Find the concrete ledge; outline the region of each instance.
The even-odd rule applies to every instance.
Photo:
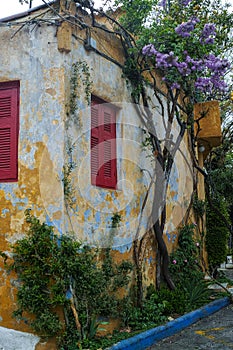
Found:
[[[22,332],[11,329],[0,327],[0,350],[34,350],[37,343],[39,342],[40,338],[30,333]]]
[[[164,325],[151,329],[128,339],[121,341],[109,348],[109,350],[142,350],[147,348],[155,344],[159,341],[176,333],[191,325],[199,320],[212,314],[216,312],[222,308],[230,304],[230,299],[227,297],[214,301],[207,305],[197,310],[193,311]]]

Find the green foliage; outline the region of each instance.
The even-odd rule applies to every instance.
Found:
[[[92,83],[90,71],[88,64],[84,61],[80,60],[74,63],[73,63],[71,68],[70,87],[69,103],[67,105],[67,111],[66,128],[70,127],[69,126],[71,121],[79,123],[78,110],[79,112],[78,99],[82,87],[84,87],[85,99],[88,105],[90,104],[91,89]]]
[[[70,329],[79,341],[94,337],[98,324],[96,320],[98,315],[115,316],[119,314],[118,289],[127,285],[129,281],[129,275],[133,265],[125,261],[118,265],[113,262],[109,248],[101,252],[82,245],[71,237],[66,235],[58,238],[54,233],[52,227],[41,222],[27,211],[26,219],[29,224],[29,229],[26,236],[21,240],[17,241],[13,248],[13,263],[9,265],[9,269],[17,273],[20,283],[17,295],[18,309],[13,313],[16,317],[24,319],[29,315],[34,316],[27,320],[35,331],[42,336],[51,336],[59,334],[64,329],[64,325],[58,316],[59,306],[65,315],[66,327],[64,335],[60,337],[64,345],[70,336]],[[75,307],[81,326],[81,332],[77,329],[71,305]]]
[[[85,89],[85,97],[88,104],[90,103],[91,89],[92,82],[91,79],[91,75],[89,69],[89,67],[86,62],[80,60],[72,64],[71,77],[70,82],[71,86],[69,106],[71,115],[74,115],[77,108],[77,98],[79,95],[79,90],[81,86],[81,82],[82,83]]]
[[[205,166],[209,175],[207,184],[210,188],[209,195],[210,195],[210,199],[213,203],[213,207],[208,207],[207,218],[207,248],[209,255],[209,260],[211,271],[214,271],[219,264],[225,260],[227,252],[227,245],[228,235],[231,234],[231,240],[228,241],[231,245],[229,248],[232,249],[232,240],[233,209],[233,141],[233,130],[232,107],[232,101],[225,101],[221,104],[222,120],[223,120],[222,125],[223,141],[221,145],[213,150],[205,162]],[[222,215],[226,218],[224,222],[219,216],[219,214],[212,208],[214,207],[221,211]]]
[[[196,217],[202,218],[204,216],[206,208],[206,204],[204,200],[200,200],[196,195],[193,200],[193,205],[194,213],[198,216]]]
[[[214,189],[217,192],[222,196],[224,196],[229,204],[229,206],[233,204],[232,192],[233,194],[233,160],[231,166],[225,168],[222,166],[218,168],[217,168],[211,172],[211,178]]]
[[[144,139],[142,143],[142,148],[146,153],[147,151],[147,153],[146,157],[150,159],[152,161],[154,161],[154,157],[153,148],[152,138],[150,134],[145,132],[144,130]]]
[[[193,224],[183,226],[179,231],[178,246],[175,252],[170,255],[170,271],[173,277],[174,281],[188,283],[193,280],[198,283],[203,277],[203,273],[200,264],[200,256],[199,251],[200,253],[201,242],[194,238],[194,233],[195,225]]]
[[[225,224],[222,220],[208,204],[207,209],[207,224],[206,243],[206,247],[208,255],[208,259],[210,270],[213,271],[222,263],[225,261],[227,253],[227,245],[229,234],[229,232]],[[223,199],[219,198],[220,199],[213,199],[213,205],[218,208],[225,217],[229,220],[229,216],[226,203]]]
[[[122,307],[120,315],[123,325],[130,328],[132,330],[142,330],[148,328],[154,327],[166,321],[167,317],[164,315],[165,305],[159,298],[158,293],[154,292],[149,295],[143,300],[143,304],[141,308],[136,306],[133,302],[133,299],[125,298],[122,301]]]
[[[179,231],[178,246],[175,252],[170,255],[170,265],[169,269],[177,288],[173,291],[163,288],[158,293],[159,299],[165,306],[164,315],[175,314],[182,314],[193,310],[209,302],[210,293],[207,282],[204,279],[204,274],[200,265],[200,254],[201,242],[200,242],[194,238],[195,234],[194,235],[195,225],[193,224],[182,226]]]
[[[209,175],[211,183],[212,191],[213,191],[212,196],[216,198],[217,197],[221,197],[225,199],[229,206],[233,206],[233,199],[232,195],[233,191],[233,154],[232,131],[232,117],[230,117],[231,121],[227,123],[225,133],[223,129],[224,140],[221,146],[215,149],[211,156],[207,160],[205,165],[206,165]]]
[[[114,213],[111,219],[112,223],[111,226],[112,228],[116,228],[118,227],[120,222],[121,222],[121,215],[118,213]]]
[[[175,0],[166,1],[154,0],[137,0],[132,3],[127,0],[116,0],[115,5],[121,4],[123,14],[121,18],[123,24],[125,28],[136,35],[142,45],[147,44],[152,41],[156,42],[162,51],[166,47],[168,52],[176,50],[176,44],[180,53],[181,51],[183,43],[180,43],[177,37],[172,37],[173,30],[177,25],[186,21],[191,18],[196,16],[200,18],[203,24],[210,22],[215,24],[217,29],[216,40],[216,47],[217,53],[231,47],[232,39],[230,35],[233,22],[233,17],[228,5],[219,0],[214,1],[208,0],[203,1],[199,0],[192,0],[188,6],[183,5],[181,1]],[[195,49],[201,50],[200,46],[197,41],[195,48],[193,46],[193,52]]]
[[[216,277],[217,281],[222,284],[225,283],[229,283],[227,284],[232,285],[232,280],[226,276],[224,272],[222,271],[224,270],[219,270]]]
[[[148,16],[151,12],[153,4],[153,0],[142,0],[126,1],[116,0],[115,2],[116,6],[120,4],[122,6],[123,14],[121,18],[121,23],[127,31],[128,30],[130,33],[137,34],[142,31],[145,25]]]
[[[67,281],[64,281],[64,274],[62,268],[59,274],[58,270],[60,267],[59,260],[59,256],[64,250],[58,251],[57,239],[53,233],[53,228],[44,223],[40,224],[39,220],[31,216],[29,211],[26,212],[26,221],[30,224],[30,228],[26,237],[16,243],[13,248],[13,264],[9,267],[16,272],[20,280],[20,286],[18,290],[17,297],[18,308],[13,315],[18,317],[22,317],[24,312],[35,315],[35,320],[30,324],[35,331],[42,335],[54,335],[62,328],[62,324],[56,315],[54,308],[59,305],[64,305],[68,302],[65,298],[65,293]],[[49,288],[52,284],[53,288]]]
[[[114,331],[112,335],[109,335],[105,337],[96,337],[93,339],[86,339],[81,342],[83,343],[80,343],[77,339],[77,334],[73,333],[71,333],[68,339],[66,344],[59,347],[60,350],[78,350],[86,349],[95,350],[106,349],[120,341],[128,338],[133,336],[136,332],[127,332],[122,331],[120,332],[116,330],[117,331]]]
[[[128,84],[130,81],[131,87],[131,95],[136,103],[139,103],[140,94],[141,94],[143,86],[143,79],[140,73],[140,70],[138,66],[136,58],[138,54],[138,49],[136,48],[133,48],[129,49],[129,55],[126,60],[125,63],[123,70],[123,73],[126,78]]]
[[[168,316],[175,314],[177,314],[181,315],[185,313],[187,302],[186,294],[184,290],[185,289],[182,289],[180,285],[177,285],[175,290],[173,291],[170,290],[164,287],[159,292],[159,296],[160,300],[164,303],[165,307],[164,310],[164,314]]]
[[[198,281],[195,279],[188,279],[176,285],[176,289],[173,291],[163,288],[158,292],[158,296],[160,300],[165,306],[164,315],[170,315],[177,314],[181,315],[185,313],[196,309],[210,302],[210,296],[211,292],[208,288],[208,284],[203,280]]]
[[[208,288],[208,282],[207,282],[203,280],[199,280],[198,282],[194,279],[195,280],[190,280],[187,284],[183,286],[185,292],[187,296],[186,311],[190,311],[198,308],[209,302],[210,298],[211,292]]]
[[[121,312],[121,316],[124,326],[130,327],[133,330],[140,330],[157,326],[158,325],[167,321],[167,317],[173,315],[182,315],[187,312],[189,312],[209,303],[211,293],[208,287],[208,283],[202,279],[203,280],[197,280],[196,278],[190,279],[181,280],[176,286],[176,289],[171,291],[163,286],[159,291],[154,290],[153,286],[148,287],[147,296],[143,301],[142,308],[135,307],[131,299],[124,300],[124,308]]]
[[[69,157],[69,161],[66,162],[63,166],[62,178],[63,186],[64,198],[67,204],[68,204],[71,208],[74,203],[75,205],[76,200],[74,196],[74,190],[73,186],[72,179],[71,175],[76,166],[77,165],[73,162],[71,157]],[[69,149],[68,154],[72,156],[72,149]]]

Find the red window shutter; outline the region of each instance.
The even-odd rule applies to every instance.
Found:
[[[92,184],[98,186],[106,188],[110,188],[115,189],[117,182],[116,154],[116,112],[113,106],[108,105],[110,104],[101,103],[97,100],[93,99],[92,103],[91,114],[91,166]]]
[[[98,104],[94,103],[92,103],[91,110],[91,180],[92,184],[97,185],[98,182],[99,184],[99,178],[100,158],[99,156],[100,152],[100,126],[99,128],[100,122],[100,109]]]
[[[0,84],[0,181],[4,182],[17,181],[18,166],[17,162],[18,158],[18,120],[19,114],[18,110],[19,92],[19,82],[14,82],[10,83],[4,83]]]
[[[117,181],[116,160],[116,113],[115,109],[107,104],[102,104],[103,124],[102,128],[103,138],[103,172],[102,176],[103,180],[103,185],[110,188],[116,188]]]

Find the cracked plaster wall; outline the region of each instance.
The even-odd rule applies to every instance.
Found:
[[[25,231],[24,212],[26,208],[32,209],[33,214],[53,225],[59,234],[63,234],[67,231],[73,230],[77,238],[102,246],[112,244],[116,261],[132,257],[132,244],[139,220],[139,216],[146,190],[150,181],[148,174],[151,164],[142,148],[143,133],[141,124],[134,107],[130,102],[130,90],[122,76],[122,71],[118,66],[93,52],[86,51],[80,42],[72,37],[72,50],[69,54],[57,51],[56,27],[44,25],[30,30],[27,26],[11,38],[16,29],[0,27],[0,45],[4,47],[0,59],[0,81],[20,80],[19,180],[15,183],[0,183],[0,249],[6,252],[10,252],[10,244],[21,238]],[[65,210],[62,183],[62,169],[65,157],[65,129],[64,124],[68,99],[71,64],[82,59],[88,64],[93,82],[92,89],[93,94],[117,106],[117,155],[118,187],[116,191],[98,188],[91,186],[90,175],[90,109],[85,100],[84,87],[81,87],[77,97],[77,109],[75,121],[71,121],[68,132],[74,143],[73,157],[77,165],[72,174],[76,202],[68,212]],[[176,242],[176,228],[183,216],[189,203],[189,197],[192,190],[192,185],[187,148],[184,142],[182,152],[177,154],[169,186],[168,211],[169,220],[166,229],[166,240],[170,252]],[[0,326],[28,331],[28,327],[12,319],[11,315],[16,301],[15,296],[17,283],[14,276],[9,278],[1,260],[0,265]],[[144,249],[144,258],[145,284],[150,284],[154,279],[154,267],[157,256],[151,247],[152,237],[148,235]],[[112,237],[110,230],[112,214],[120,212],[122,221]],[[122,59],[115,43],[106,39],[101,44],[109,52]],[[162,139],[164,135],[163,124],[158,107],[158,103],[154,100],[157,110],[155,119]],[[140,234],[143,235],[147,229],[147,221],[150,211],[150,201],[144,212]]]

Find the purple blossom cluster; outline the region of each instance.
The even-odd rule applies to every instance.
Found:
[[[191,58],[188,54],[187,52],[186,55],[185,61],[189,66],[191,71],[199,71],[203,70],[203,60],[196,60]]]
[[[195,18],[193,18],[187,22],[185,22],[179,25],[175,28],[175,32],[179,35],[183,37],[190,37],[191,33],[195,28],[196,24],[200,21],[199,19],[194,17]]]
[[[180,3],[181,1],[181,5],[185,6],[189,6],[187,5],[193,0],[181,0]]]
[[[179,89],[182,87],[182,83],[188,81],[193,83],[195,88],[205,93],[206,91],[208,93],[214,90],[225,91],[228,85],[224,81],[224,77],[230,66],[228,60],[217,57],[213,54],[210,54],[200,58],[192,58],[187,51],[181,52],[178,58],[172,51],[164,53],[157,50],[152,43],[143,47],[142,54],[146,56],[154,56],[155,60],[155,68],[160,69],[163,73],[164,77],[163,80],[173,89]],[[188,21],[181,24],[175,28],[175,32],[183,38],[190,37],[196,26],[200,21],[198,18],[194,17]],[[206,23],[201,31],[200,38],[200,42],[204,45],[213,43],[216,35],[216,29],[214,24],[210,23]],[[182,3],[189,4],[190,0],[180,0]],[[195,31],[194,35],[195,41],[199,31]]]
[[[142,50],[142,54],[146,56],[151,56],[156,55],[157,51],[155,49],[153,44],[149,44],[145,46],[144,46]]]
[[[180,62],[173,52],[166,53],[162,53],[156,50],[153,44],[145,45],[142,51],[143,55],[148,56],[155,56],[155,67],[161,70],[165,73],[163,80],[169,83],[169,81],[166,77],[167,71],[168,73],[170,68],[175,68],[179,74],[180,77],[184,78],[189,76],[194,72],[195,82],[195,88],[203,92],[209,92],[214,89],[221,91],[225,90],[227,86],[223,79],[226,72],[230,65],[226,59],[221,59],[212,54],[210,54],[202,59],[197,60],[190,57],[187,51],[183,53],[185,57],[184,61]],[[179,89],[181,86],[179,82],[180,78],[177,78],[178,81],[170,82],[171,89]],[[201,74],[204,76],[195,77]]]
[[[160,52],[156,52],[156,68],[163,69],[167,70],[167,69],[172,67],[176,65],[177,61],[177,57],[175,57],[173,52],[169,52],[169,54],[164,54]]]
[[[200,42],[203,44],[212,44],[214,43],[214,39],[216,35],[216,30],[215,25],[211,23],[206,23],[204,27],[201,35]]]
[[[227,86],[227,85],[223,79],[224,76],[230,66],[230,63],[225,59],[221,59],[212,54],[209,54],[203,61],[203,70],[207,68],[210,73],[210,77],[200,77],[196,80],[195,85],[196,88],[203,92],[211,92],[214,88],[220,91],[222,91],[226,90]]]
[[[181,0],[179,1],[182,6],[188,6],[188,4],[193,0]],[[163,7],[165,9],[167,4],[167,0],[161,0],[161,1],[158,5]]]
[[[226,73],[228,68],[230,68],[230,64],[228,60],[226,59],[221,59],[212,54],[209,54],[205,59],[205,64],[208,69],[216,74],[216,75],[221,76],[222,76]]]
[[[165,9],[167,4],[167,0],[161,0],[161,1],[158,5],[163,7],[163,9]]]
[[[219,90],[217,91],[222,91],[226,90],[227,86],[227,85],[224,81],[224,80],[217,78],[217,79],[213,76],[211,77],[199,77],[195,82],[195,88],[205,93],[211,92],[215,89]]]

